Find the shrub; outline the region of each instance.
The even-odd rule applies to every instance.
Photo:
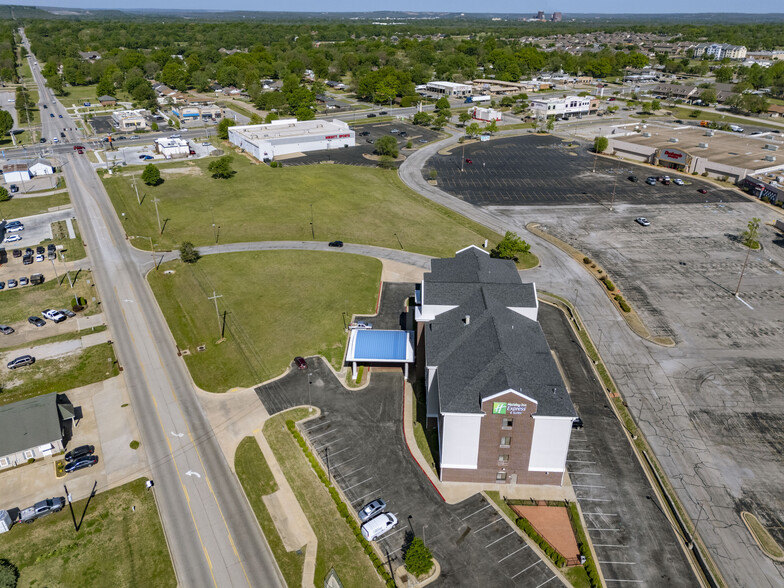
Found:
[[[0,559],[0,588],[15,588],[18,582],[19,574],[17,567],[12,563],[5,559]]]
[[[140,444],[141,443],[137,440],[132,440],[129,445],[131,449],[136,450],[139,448]]]
[[[586,265],[591,263],[591,259],[587,257],[584,257],[583,259],[583,263],[586,264]]]
[[[186,241],[181,244],[180,249],[180,258],[183,262],[188,263],[195,263],[199,260],[201,256],[199,252],[191,242]]]
[[[415,537],[408,546],[403,557],[406,570],[410,573],[416,576],[420,576],[429,572],[433,566],[433,558],[431,553],[420,537]]]
[[[27,460],[28,465],[29,464],[31,464],[35,463],[35,458],[32,457]]]
[[[600,278],[606,287],[608,291],[614,291],[616,288],[614,284],[612,282],[608,277],[609,276],[602,276],[604,277]]]
[[[591,268],[596,268],[596,264],[594,263],[592,263],[591,266]]]
[[[597,270],[599,274],[602,274],[603,272],[603,270],[601,269],[599,269]]]
[[[356,384],[360,384],[362,380],[364,370],[364,366],[360,365],[357,371],[357,374],[355,382]]]

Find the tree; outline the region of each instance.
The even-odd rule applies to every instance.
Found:
[[[17,567],[12,563],[4,558],[0,558],[0,588],[16,588],[18,582],[19,574]]]
[[[472,118],[471,114],[466,111],[467,112],[461,112],[459,115],[459,122],[464,125]]]
[[[12,115],[8,112],[4,110],[0,110],[0,137],[4,137],[13,127],[13,120]]]
[[[382,156],[388,156],[394,158],[398,157],[398,149],[397,142],[393,136],[385,135],[375,141],[375,151]]]
[[[449,110],[450,108],[450,104],[448,98],[444,96],[440,97],[442,98],[439,98],[435,105],[435,109],[439,111],[442,110]]]
[[[491,257],[503,259],[510,259],[518,262],[519,255],[526,254],[530,251],[530,244],[524,241],[514,232],[507,231],[503,239],[499,242],[497,246],[491,250]]]
[[[96,97],[99,98],[105,95],[113,96],[115,92],[115,88],[110,76],[104,75],[101,79],[96,87]]]
[[[306,106],[302,106],[296,110],[295,115],[298,121],[302,121],[313,120],[315,119],[315,112],[310,108]]]
[[[162,183],[160,171],[156,165],[149,163],[145,168],[141,176],[144,183],[151,186],[156,186]]]
[[[412,121],[414,125],[427,126],[431,124],[433,119],[431,115],[426,112],[417,112],[414,116]]]
[[[471,136],[475,136],[479,134],[480,132],[480,128],[478,123],[474,122],[466,126],[466,135]]]
[[[653,99],[650,104],[651,109],[652,111],[656,111],[660,110],[661,106],[661,103],[659,99]]]
[[[597,136],[594,140],[594,151],[597,153],[602,153],[607,149],[609,145],[609,141],[606,137],[602,136]]]
[[[200,253],[191,242],[186,241],[181,244],[180,249],[180,258],[183,262],[188,263],[196,263],[200,259],[201,255]]]
[[[447,117],[444,114],[443,110],[435,119],[432,125],[434,129],[438,130],[443,129],[446,125],[448,121]]]
[[[236,125],[236,121],[232,119],[227,118],[223,118],[217,127],[217,133],[219,138],[224,140],[228,139],[228,128]]]
[[[707,88],[700,93],[699,99],[706,105],[715,104],[717,101],[717,93],[715,89],[711,88]]]
[[[407,547],[403,557],[406,570],[415,576],[421,576],[429,572],[433,566],[433,558],[431,553],[424,543],[422,539],[418,537],[414,537]]]
[[[758,240],[759,235],[760,219],[755,217],[748,222],[747,229],[742,233],[741,238],[744,245],[752,249],[759,249],[760,246]]]
[[[492,120],[484,127],[484,131],[490,133],[494,133],[498,131],[498,126],[496,120]]]
[[[226,155],[208,164],[208,171],[211,172],[213,178],[220,179],[230,179],[236,172],[231,168],[232,158],[230,155]]]
[[[0,202],[4,202],[10,200],[10,195],[7,189],[3,187],[0,187]]]
[[[717,83],[728,83],[732,80],[734,71],[731,67],[723,66],[718,68],[714,72],[715,78]]]

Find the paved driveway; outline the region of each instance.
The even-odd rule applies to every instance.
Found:
[[[423,173],[428,179],[430,168],[438,171],[438,185],[444,191],[475,205],[527,205],[543,204],[556,205],[601,204],[605,206],[626,202],[640,204],[687,203],[729,201],[737,201],[742,198],[731,191],[718,189],[713,185],[694,179],[685,179],[692,184],[683,186],[658,184],[651,186],[643,181],[650,175],[663,176],[668,170],[637,166],[631,163],[597,158],[589,151],[591,145],[585,141],[571,141],[552,136],[537,136],[532,135],[504,138],[453,147],[450,155],[435,154],[423,168]],[[696,190],[704,186],[709,192],[703,195]],[[631,175],[638,176],[639,182],[628,181]]]
[[[411,457],[403,439],[402,424],[403,380],[399,372],[375,372],[367,389],[349,392],[338,383],[330,369],[318,358],[308,358],[309,370],[293,370],[283,378],[255,390],[270,415],[308,402],[309,377],[313,404],[322,410],[321,418],[305,423],[303,431],[324,462],[328,461],[330,474],[356,510],[375,498],[382,497],[401,523],[379,541],[382,552],[388,555],[394,568],[402,564],[402,548],[412,532],[424,539],[442,567],[442,575],[435,585],[448,586],[538,586],[555,578],[554,574],[480,494],[456,505],[446,505]]]

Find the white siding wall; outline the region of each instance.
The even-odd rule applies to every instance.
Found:
[[[442,415],[441,448],[441,464],[442,468],[477,469],[478,453],[482,414],[456,414],[450,413]]]
[[[436,417],[439,415],[438,392],[438,381],[436,368],[428,366],[427,368],[427,383],[426,406],[426,415],[429,417]]]
[[[538,471],[561,472],[565,471],[565,464],[572,427],[572,419],[560,417],[533,417],[535,422],[528,471]]]

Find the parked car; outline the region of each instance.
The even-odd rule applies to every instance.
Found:
[[[650,185],[655,185],[657,181],[655,177],[649,177],[646,179],[646,183]]]
[[[6,232],[17,232],[22,231],[24,230],[24,226],[20,224],[19,225],[15,225],[11,226],[6,225]]]
[[[17,368],[31,365],[35,363],[35,358],[30,355],[22,355],[11,360],[7,365],[8,369],[12,370]]]
[[[95,447],[91,445],[83,445],[73,449],[65,454],[64,458],[66,462],[70,462],[78,460],[89,455],[93,455]]]
[[[42,316],[47,319],[51,320],[56,323],[62,322],[62,321],[66,320],[66,316],[57,310],[47,309],[42,312]]]
[[[359,520],[363,523],[383,512],[386,508],[386,504],[384,500],[380,499],[376,499],[362,507],[358,512]]]
[[[680,186],[684,185],[686,183],[680,178],[675,178],[674,180],[673,178],[673,183]]]
[[[14,249],[13,252],[13,257],[16,258],[20,257],[22,256],[22,252],[21,249]]]
[[[66,316],[66,317],[71,318],[75,317],[77,315],[72,310],[66,309],[61,309],[58,311]]]
[[[7,335],[13,334],[15,331],[13,328],[7,325],[0,325],[0,333]]]
[[[209,142],[204,142],[200,145],[207,147],[211,147],[213,145]]]
[[[304,370],[308,368],[308,366],[306,361],[303,357],[299,356],[298,356],[294,358],[294,362],[299,370]]]
[[[582,429],[584,425],[582,420],[579,416],[572,421],[572,428],[575,429]]]
[[[43,254],[38,254],[35,259],[37,263],[38,262],[41,262],[45,260],[45,258]]]
[[[628,177],[629,181],[634,182],[638,182],[638,180],[637,176],[632,175]]]
[[[33,325],[37,327],[42,327],[46,325],[46,323],[42,318],[35,316],[32,316],[28,317],[28,322]]]
[[[36,247],[36,252],[37,254],[41,254],[45,253],[45,248],[42,246],[40,245]]]
[[[707,193],[707,189],[703,188],[699,188],[701,189],[698,189],[698,192],[702,194],[706,194]]]
[[[14,279],[9,279],[7,283],[7,287],[10,289],[17,287],[18,285],[17,281]]]
[[[383,513],[365,522],[361,527],[361,531],[366,540],[373,541],[380,537],[397,525],[398,521],[394,514],[387,513]]]
[[[53,243],[49,243],[47,246],[47,250],[50,251],[55,251],[56,249],[56,245]]]
[[[1,281],[0,282],[0,290],[6,289],[5,288],[5,282]]]
[[[650,225],[650,222],[644,217],[639,217],[635,219],[635,223],[636,222],[641,225],[646,227]]]
[[[367,136],[371,133],[368,131],[363,131],[358,134],[361,136]]]
[[[21,286],[25,286],[29,284],[29,279],[26,277],[21,277],[19,280],[19,285]]]
[[[19,187],[17,185],[13,184],[12,183],[9,187],[9,189],[11,193],[15,193],[19,191]]]
[[[349,324],[349,329],[365,330],[369,330],[373,328],[373,325],[364,321],[354,322]]]
[[[390,130],[390,133],[395,134],[399,133],[400,132],[399,129],[394,128]]]
[[[14,235],[8,235],[6,236],[4,241],[7,243],[16,242],[21,240],[22,238],[21,236],[17,234],[12,234]]]
[[[339,247],[337,248],[343,247],[343,242],[339,240],[334,240],[336,241],[329,242],[328,246],[329,245],[331,247]]]
[[[468,158],[466,158],[465,161],[468,164],[472,164],[472,160]]]
[[[89,455],[66,464],[64,471],[67,473],[71,473],[95,465],[98,461],[98,457],[94,455]]]

